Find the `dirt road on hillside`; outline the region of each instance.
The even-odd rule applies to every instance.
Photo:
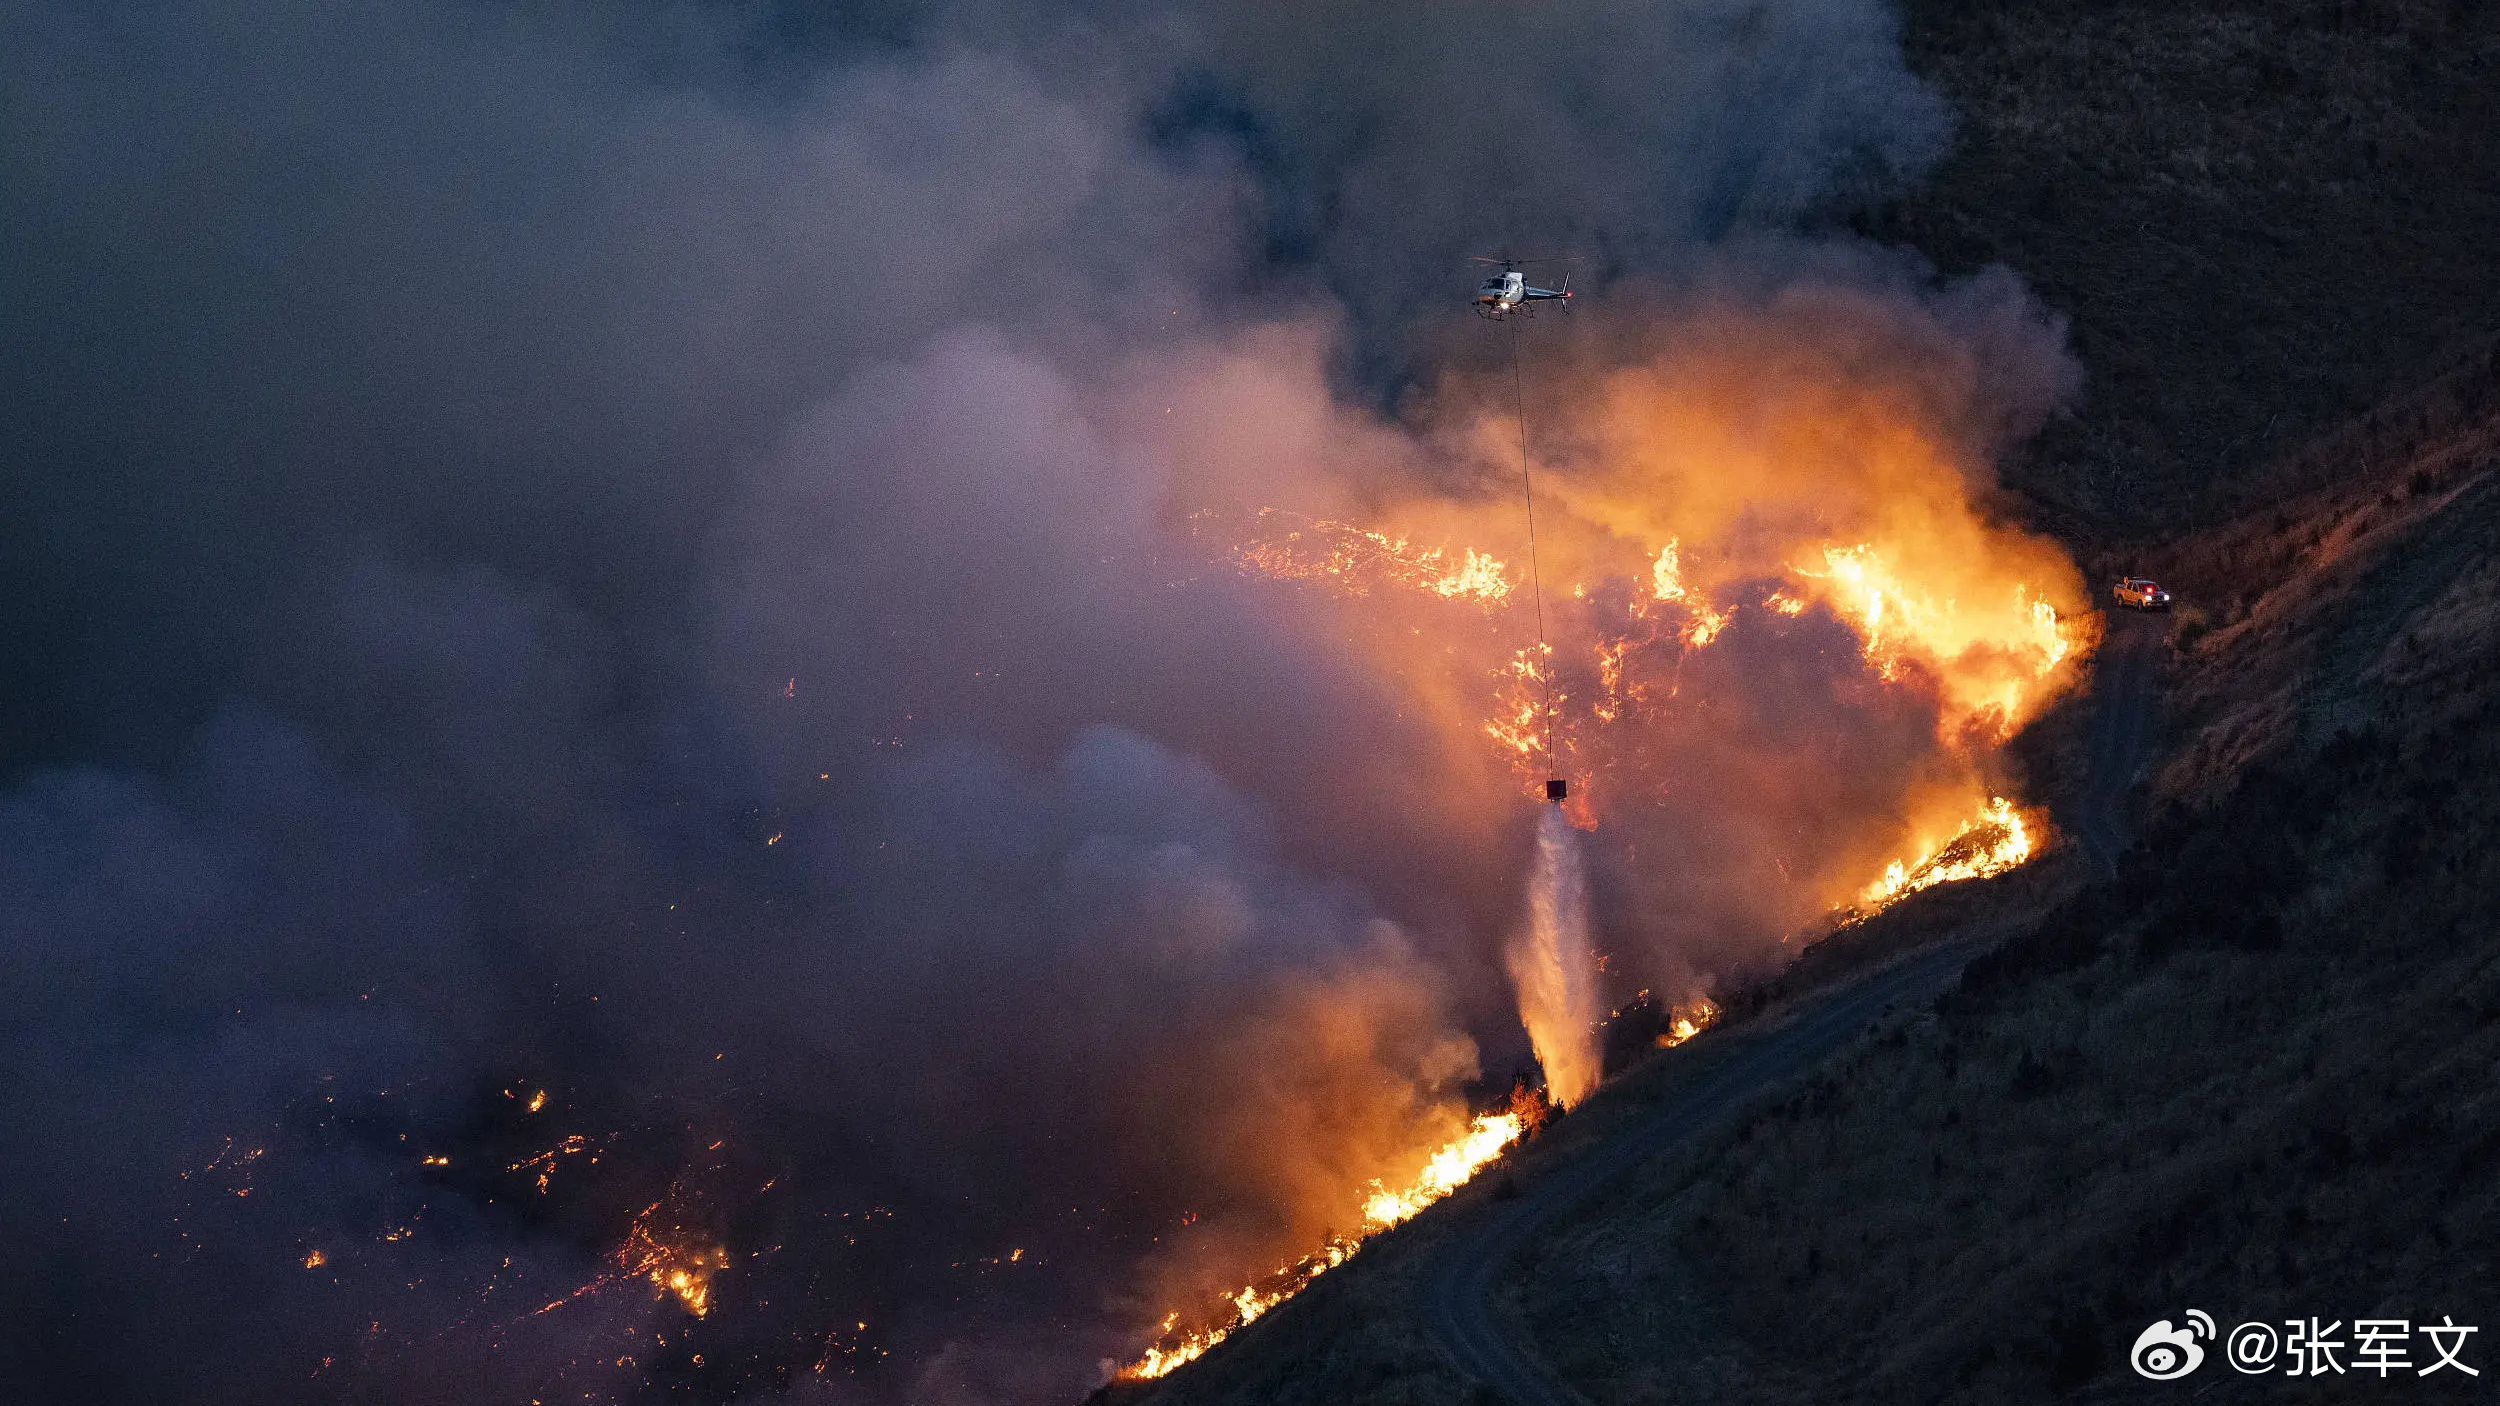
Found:
[[[1548,1369],[1492,1308],[1491,1290],[1520,1252],[1600,1189],[1683,1138],[1694,1136],[1768,1085],[1804,1073],[1852,1038],[1891,1003],[1925,998],[1954,978],[1978,947],[1962,941],[1917,954],[1828,994],[1775,1025],[1729,1031],[1724,1037],[1746,1045],[1721,1068],[1661,1103],[1638,1123],[1588,1154],[1529,1185],[1518,1199],[1498,1204],[1476,1227],[1439,1249],[1423,1278],[1421,1311],[1433,1336],[1466,1373],[1495,1390],[1510,1406],[1585,1406],[1585,1399]]]
[[[2158,714],[2159,664],[2169,618],[2116,609],[2105,615],[2106,628],[2094,678],[2094,714],[2088,739],[2086,780],[2074,808],[2076,835],[2101,876],[2113,876],[2117,858],[2131,842],[2125,800],[2151,743]]]
[[[1669,1099],[1617,1137],[1534,1183],[1437,1251],[1422,1277],[1420,1310],[1431,1334],[1462,1370],[1512,1406],[1587,1406],[1587,1400],[1538,1359],[1522,1326],[1507,1322],[1493,1308],[1492,1289],[1525,1249],[1605,1186],[1683,1139],[1698,1135],[1768,1086],[1804,1074],[1851,1039],[1892,1002],[1923,1000],[1955,978],[1979,944],[1960,940],[1902,960],[1823,995],[1778,1024],[1729,1031],[1717,1037],[1746,1043],[1725,1065]],[[2167,627],[2165,619],[2113,612],[2095,676],[2096,708],[2087,747],[2087,775],[2074,809],[2079,840],[2104,874],[2130,841],[2124,801],[2153,737],[2158,708],[2159,659]]]

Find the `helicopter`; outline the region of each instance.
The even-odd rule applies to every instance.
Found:
[[[1475,310],[1482,316],[1495,319],[1507,313],[1529,313],[1533,303],[1543,301],[1563,301],[1567,307],[1570,296],[1568,274],[1559,290],[1528,286],[1519,269],[1527,264],[1545,262],[1571,262],[1575,259],[1521,259],[1472,256],[1473,261],[1499,265],[1504,272],[1486,278],[1479,286],[1474,301]]]

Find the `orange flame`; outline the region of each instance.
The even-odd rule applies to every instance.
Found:
[[[1245,570],[1278,579],[1313,581],[1359,595],[1383,584],[1424,591],[1442,598],[1495,607],[1507,601],[1515,587],[1507,566],[1499,558],[1471,547],[1422,547],[1404,538],[1327,519],[1297,519],[1305,525],[1240,544],[1233,549],[1234,561]],[[1263,508],[1258,515],[1263,527],[1297,516]]]
[[[689,1312],[699,1318],[708,1314],[713,1275],[731,1263],[725,1248],[696,1241],[679,1241],[674,1238],[683,1234],[682,1227],[658,1227],[664,1202],[655,1201],[639,1214],[615,1256],[618,1267],[629,1277],[646,1277],[659,1292],[673,1296]]]
[[[1906,895],[1938,884],[1989,876],[2016,867],[2032,856],[2033,844],[2023,818],[2006,798],[1992,797],[1975,818],[1962,825],[1948,840],[1925,851],[1916,860],[1891,862],[1883,876],[1868,886],[1858,897],[1861,910],[1875,912]]]
[[[1687,592],[1682,582],[1678,540],[1670,538],[1661,549],[1652,567],[1652,584],[1653,598],[1660,601],[1679,601],[1686,598]]]
[[[1520,1138],[1524,1130],[1522,1115],[1514,1111],[1477,1117],[1466,1135],[1435,1152],[1421,1173],[1407,1186],[1393,1191],[1376,1182],[1363,1208],[1366,1219],[1375,1230],[1399,1224],[1469,1181],[1482,1168]]]
[[[1535,1126],[1536,1110],[1516,1103],[1510,1110],[1476,1116],[1464,1134],[1434,1152],[1409,1183],[1394,1189],[1375,1181],[1362,1209],[1368,1227],[1360,1234],[1333,1236],[1319,1251],[1227,1297],[1228,1319],[1210,1327],[1173,1336],[1179,1317],[1176,1311],[1161,1322],[1162,1339],[1117,1374],[1124,1381],[1160,1378],[1200,1356],[1303,1289],[1322,1274],[1348,1261],[1368,1236],[1401,1223],[1468,1182]]]
[[[1688,1041],[1717,1022],[1722,1008],[1704,996],[1673,1009],[1668,1030],[1658,1036],[1655,1043],[1661,1049],[1674,1048]]]
[[[1500,746],[1525,775],[1534,775],[1546,749],[1545,721],[1549,707],[1560,709],[1569,695],[1553,690],[1549,704],[1548,670],[1552,651],[1549,645],[1533,645],[1518,649],[1501,675],[1493,712],[1483,725],[1483,732]]]
[[[1760,602],[1773,612],[1794,617],[1819,601],[1852,627],[1870,664],[1888,681],[1915,667],[1937,680],[1940,696],[1939,737],[1958,752],[2001,743],[2071,684],[2076,647],[2092,638],[2089,617],[2064,618],[2032,583],[2014,578],[1974,601],[1924,586],[1897,564],[1897,552],[1864,542],[1816,546],[1812,561],[1785,568],[1790,581]],[[1232,558],[1244,570],[1278,579],[1316,581],[1356,595],[1386,584],[1490,608],[1508,603],[1512,586],[1499,560],[1474,547],[1418,549],[1399,536],[1316,519],[1309,530],[1236,546]],[[1551,644],[1520,646],[1496,673],[1495,695],[1480,729],[1535,787],[1544,780]],[[1736,609],[1687,584],[1681,540],[1670,537],[1650,559],[1647,602],[1675,606],[1686,618],[1671,634],[1687,649],[1706,649],[1729,627]],[[1614,722],[1621,711],[1627,655],[1641,640],[1619,635],[1595,643],[1600,688],[1587,711],[1601,725]],[[1549,703],[1556,717],[1568,717],[1569,695],[1557,690]],[[1569,751],[1569,737],[1557,735],[1556,750]],[[1461,565],[1445,565],[1452,550]]]
[[[1715,826],[1729,848],[1759,836],[1785,889],[1726,902],[1772,933],[1852,899],[1863,913],[1919,889],[2014,868],[2040,843],[2014,801],[1982,788],[1989,754],[2075,684],[2097,630],[2079,572],[2058,544],[1993,515],[1984,486],[2000,417],[1958,338],[1874,298],[1811,288],[1768,307],[1710,307],[1690,316],[1671,352],[1643,363],[1583,363],[1555,382],[1565,398],[1533,470],[1542,604],[1532,622],[1518,499],[1519,435],[1507,401],[1453,373],[1448,404],[1485,407],[1440,440],[1502,491],[1443,493],[1448,476],[1414,469],[1411,442],[1396,431],[1336,437],[1298,479],[1262,458],[1255,482],[1329,515],[1287,520],[1268,509],[1228,555],[1242,572],[1314,585],[1363,604],[1328,622],[1410,692],[1402,698],[1462,760],[1538,795],[1551,775],[1571,779],[1570,823],[1592,829],[1603,806],[1746,804],[1744,783],[1763,779],[1765,820],[1781,805],[1802,816],[1824,796],[1813,748],[1788,749],[1746,697],[1712,692],[1735,645],[1770,637],[1842,656],[1852,635],[1862,668],[1833,674],[1883,716],[1921,719],[1902,739],[1912,793],[1872,797],[1848,825]],[[1224,1325],[1164,1339],[1122,1376],[1157,1377],[1198,1356],[1351,1253],[1359,1239],[1342,1239],[1227,1298]],[[1657,1044],[1679,1046],[1719,1018],[1706,998],[1675,1008]],[[1870,843],[1908,806],[1910,844]],[[1231,462],[1241,450],[1211,434],[1200,457]],[[1411,1214],[1399,1196],[1375,1187],[1369,1205]],[[1862,879],[1885,854],[1906,853],[1873,883]],[[1516,575],[1486,547],[1520,561]]]
[[[549,1190],[553,1174],[562,1158],[581,1154],[591,1150],[591,1141],[579,1133],[567,1136],[554,1147],[506,1167],[506,1171],[519,1172],[527,1169],[536,1171],[536,1190],[543,1195]],[[541,1092],[532,1099],[530,1107],[534,1113],[543,1102],[545,1095]]]
[[[1809,594],[1825,600],[1858,630],[1866,655],[1886,679],[1897,678],[1911,660],[1925,665],[1940,681],[1946,706],[1940,729],[1948,743],[1972,737],[1992,743],[2004,740],[2066,682],[2058,671],[2074,647],[2055,609],[2021,580],[2005,584],[1993,598],[1966,603],[1915,584],[1893,564],[1890,554],[1864,543],[1820,548],[1821,569],[1800,565],[1791,569]]]

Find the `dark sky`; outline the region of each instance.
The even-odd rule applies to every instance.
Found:
[[[1906,309],[1930,299],[1915,268],[1782,235],[1839,194],[1919,170],[1948,131],[1873,0],[1485,5],[801,6],[27,2],[0,10],[0,889],[10,978],[0,1004],[0,1228],[15,1252],[0,1300],[0,1386],[29,1400],[488,1401],[788,1393],[828,1401],[1054,1401],[1081,1394],[1173,1304],[1311,1237],[1523,1056],[1496,950],[1517,905],[1527,823],[1319,607],[1241,579],[1184,530],[1191,511],[1321,481],[1472,491],[1433,392],[1487,364],[1461,305],[1479,251],[1573,249],[1582,286],[1734,298],[1800,278],[1864,283]],[[630,1281],[617,1256],[647,1206],[683,1241],[732,1256],[700,1322]],[[1917,733],[1882,705],[1850,726]],[[1595,332],[1585,358],[1648,354]]]

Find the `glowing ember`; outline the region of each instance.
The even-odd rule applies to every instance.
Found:
[[[1284,1266],[1262,1283],[1246,1286],[1228,1298],[1230,1320],[1212,1327],[1174,1336],[1179,1314],[1167,1315],[1160,1326],[1165,1337],[1118,1374],[1124,1380],[1156,1379],[1199,1357],[1243,1327],[1301,1291],[1322,1274],[1348,1261],[1369,1234],[1400,1224],[1464,1184],[1534,1127],[1540,1109],[1515,1099],[1512,1109],[1477,1116],[1463,1135],[1434,1153],[1411,1183],[1394,1190],[1375,1182],[1363,1209],[1369,1227],[1360,1235],[1334,1237],[1318,1252],[1294,1264]]]
[[[1243,569],[1279,579],[1317,581],[1359,594],[1381,584],[1413,588],[1445,598],[1492,606],[1504,603],[1515,587],[1504,561],[1470,547],[1460,548],[1455,559],[1447,548],[1418,546],[1407,539],[1324,519],[1308,519],[1305,526],[1236,547],[1232,556]],[[1261,510],[1262,522],[1285,516],[1272,510]]]
[[[1529,646],[1518,650],[1502,674],[1504,681],[1492,715],[1484,725],[1484,732],[1523,765],[1541,756],[1544,748],[1545,699],[1548,686],[1544,658],[1552,653],[1549,646]],[[1554,694],[1554,706],[1559,708],[1568,695]]]
[[[320,1267],[327,1262],[326,1252],[316,1248],[308,1253],[302,1261],[304,1268],[311,1269]]]
[[[2033,846],[2022,817],[2004,797],[1995,797],[1951,838],[1912,862],[1893,861],[1883,876],[1864,890],[1859,906],[1872,913],[1912,892],[1938,884],[1988,876],[2016,867],[2030,857]]]
[[[536,1190],[542,1194],[548,1191],[554,1171],[562,1158],[587,1152],[591,1145],[588,1139],[576,1133],[568,1136],[555,1146],[534,1156],[509,1165],[506,1170],[512,1172],[536,1170]],[[532,1112],[544,1100],[543,1092],[532,1101]]]
[[[1507,597],[1511,589],[1503,563],[1489,555],[1467,547],[1462,564],[1454,569],[1428,582],[1428,588],[1446,598],[1464,598],[1484,602],[1499,602]]]
[[[2067,622],[2023,580],[2007,580],[1976,601],[1931,588],[1901,567],[1894,549],[1868,542],[1815,545],[1807,562],[1786,567],[1791,581],[1761,601],[1771,611],[1792,617],[1821,600],[1859,635],[1866,660],[1888,681],[1915,667],[1941,685],[1940,737],[1958,749],[2000,743],[2071,682],[2065,667],[2089,622]],[[1354,596],[1390,586],[1490,608],[1508,605],[1514,585],[1503,562],[1471,546],[1424,548],[1401,536],[1325,519],[1307,519],[1304,526],[1234,545],[1230,556],[1245,572],[1323,585]],[[1730,627],[1736,607],[1688,579],[1684,544],[1670,536],[1647,561],[1647,591],[1629,606],[1630,635],[1601,629],[1595,647],[1600,685],[1583,711],[1598,725],[1614,723],[1623,711],[1623,681],[1637,649],[1674,640],[1690,651],[1707,648]],[[1499,682],[1482,731],[1540,787],[1545,769],[1545,686],[1554,673],[1550,647],[1531,645],[1495,671]],[[1554,700],[1557,750],[1570,751],[1575,719],[1559,691]],[[1681,611],[1682,621],[1664,628],[1644,621],[1661,605]],[[1286,516],[1263,509],[1262,524]]]
[[[638,1216],[625,1242],[616,1253],[617,1265],[629,1276],[646,1276],[655,1288],[676,1298],[687,1311],[700,1318],[708,1313],[712,1278],[717,1271],[729,1267],[729,1257],[724,1247],[672,1242],[672,1237],[684,1234],[682,1227],[656,1227],[663,1203],[655,1201]]]
[[[1693,617],[1682,633],[1683,640],[1693,649],[1707,647],[1725,627],[1728,617],[1726,613],[1703,606],[1695,608]]]

